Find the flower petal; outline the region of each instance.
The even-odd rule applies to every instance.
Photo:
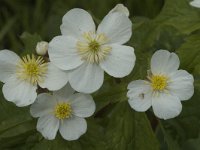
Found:
[[[72,116],[71,118],[63,120],[63,123],[62,121],[59,129],[61,136],[65,139],[69,141],[75,140],[77,139],[86,132],[87,128],[87,124],[84,118],[80,118],[75,116]]]
[[[105,16],[101,23],[99,25],[97,31],[98,34],[104,33],[108,38],[109,39],[109,43],[113,43],[122,44],[126,43],[130,38],[132,34],[132,24],[130,20],[125,14],[117,12],[110,13],[109,14]]]
[[[17,78],[18,77],[13,76],[11,77],[10,77],[4,85],[2,90],[3,90],[4,97],[9,101],[14,102],[17,106],[21,107],[26,106],[32,104],[35,100],[37,96],[36,89],[37,89],[37,85],[33,85],[28,82],[22,81]]]
[[[31,115],[34,117],[41,117],[48,114],[52,113],[54,108],[56,104],[56,100],[52,95],[45,93],[41,93],[43,94],[39,94],[35,102],[31,105],[30,110]]]
[[[155,52],[151,59],[151,70],[153,74],[169,74],[175,71],[179,68],[180,62],[178,56],[174,53],[170,53],[169,51],[165,50],[159,50]]]
[[[16,69],[16,65],[19,60],[20,60],[19,56],[17,56],[17,54],[11,51],[7,50],[1,50],[0,53],[0,71],[1,69],[0,74],[0,81],[4,82],[5,83],[7,79],[9,79],[11,76],[12,75],[15,73]]]
[[[135,80],[137,81],[133,81],[128,84],[128,90],[129,90],[127,94],[128,97],[131,98],[136,97],[142,93],[148,93],[151,89],[151,88],[147,81],[143,80]]]
[[[52,39],[49,44],[49,51],[48,49],[50,61],[59,68],[63,70],[70,70],[75,68],[81,65],[83,62],[81,59],[81,58],[77,52],[76,48],[76,44],[77,40],[71,37],[63,36],[57,36]]]
[[[165,120],[168,119],[173,118],[179,115],[182,109],[182,105],[178,97],[174,96],[170,94],[163,93],[156,96],[152,97],[152,104],[153,110],[155,114],[158,118],[165,119]]]
[[[119,45],[111,45],[112,47],[112,49],[110,53],[104,61],[100,62],[100,64],[101,68],[105,70],[108,74],[114,77],[120,78],[129,75],[132,70],[135,64],[136,56],[135,58],[134,49],[132,47]]]
[[[68,99],[72,94],[73,96],[73,94],[75,91],[70,85],[69,83],[67,84],[61,89],[53,92],[53,94],[56,98],[57,97],[58,100],[63,100],[61,101],[66,100],[68,101]]]
[[[72,105],[73,114],[79,117],[88,117],[92,115],[95,111],[95,109],[96,107],[94,102],[92,96],[91,96],[87,94],[78,93],[73,95],[68,99],[70,99],[71,107]]]
[[[43,82],[39,83],[39,84],[42,88],[46,88],[52,91],[58,90],[62,88],[63,86],[67,84],[68,80],[68,73],[61,70],[55,66],[51,63],[48,63],[48,70],[45,78]]]
[[[95,25],[93,20],[90,14],[86,11],[82,9],[76,8],[67,12],[64,16],[62,20],[62,24],[60,28],[63,35],[71,36],[77,38],[79,38],[84,32],[88,32],[90,31],[95,32]]]
[[[151,95],[151,89],[149,85],[148,86],[147,81],[141,80],[135,80],[137,81],[132,81],[128,86],[129,91],[128,91],[127,95],[129,98],[128,103],[129,101],[130,106],[135,110],[141,112],[143,112],[150,108],[151,106],[152,101],[151,98],[150,93]]]
[[[112,13],[117,12],[125,14],[128,18],[129,15],[129,10],[126,8],[128,7],[126,7],[122,4],[118,4],[108,13]]]
[[[59,126],[59,120],[57,119],[52,115],[47,115],[40,117],[38,120],[37,126],[37,130],[43,135],[43,137],[49,140],[51,140],[55,139]]]
[[[200,8],[200,0],[194,0],[190,2],[190,5],[194,7]]]
[[[177,71],[172,74],[171,73],[170,82],[168,86],[168,87],[171,93],[179,97],[180,100],[187,100],[191,98],[193,96],[194,92],[194,86],[193,84],[194,80],[193,76],[186,71],[184,70],[179,70]]]
[[[71,85],[76,91],[86,93],[91,93],[99,89],[103,83],[104,75],[104,73],[102,69],[96,64],[92,64],[84,63],[78,68],[71,72],[70,71],[69,77],[69,81]]]

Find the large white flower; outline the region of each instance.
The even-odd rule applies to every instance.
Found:
[[[64,139],[69,140],[69,141],[78,139],[78,138],[86,132],[87,128],[87,124],[85,119],[83,118],[91,116],[94,113],[95,109],[95,104],[92,97],[91,96],[87,94],[77,93],[74,94],[74,90],[71,88],[69,84],[68,84],[60,90],[53,92],[53,95],[52,95],[45,93],[38,95],[37,99],[33,105],[31,105],[30,111],[33,117],[39,117],[39,119],[37,125],[37,129],[45,138],[50,140],[55,139],[58,130],[59,130],[61,135]]]
[[[108,13],[98,27],[96,31],[95,24],[90,14],[82,9],[72,9],[64,15],[62,20],[61,31],[62,35],[54,38],[52,40],[49,44],[49,52],[50,60],[58,67],[63,70],[71,70],[71,73],[69,75],[69,81],[72,87],[77,91],[87,93],[91,93],[99,89],[103,83],[104,75],[104,71],[110,75],[118,78],[123,77],[129,74],[132,70],[134,66],[136,57],[135,59],[134,49],[132,47],[121,45],[125,43],[130,39],[132,32],[132,24],[130,20],[124,13],[116,12]]]
[[[36,91],[38,87],[37,88],[38,85],[42,87],[43,88],[47,88],[50,90],[57,90],[63,87],[68,81],[68,74],[62,71],[51,63],[45,63],[45,62],[42,57],[37,57],[33,55],[32,56],[28,55],[21,58],[15,53],[11,51],[7,50],[1,50],[0,53],[0,81],[4,82],[3,89],[3,93],[5,98],[9,101],[13,102],[18,106],[23,107],[21,106],[26,106],[33,103],[35,100],[37,96],[37,92]]]
[[[175,117],[181,113],[182,107],[181,101],[190,99],[194,92],[194,88],[193,83],[194,81],[193,76],[184,70],[178,70],[180,62],[178,57],[175,53],[171,53],[165,50],[159,50],[152,56],[151,63],[151,69],[148,75],[148,81],[142,80],[138,80],[131,82],[128,86],[129,91],[128,91],[127,95],[129,98],[129,103],[131,107],[137,111],[145,111],[152,106],[154,112],[156,116],[160,118],[167,119]]]
[[[200,0],[194,0],[190,2],[190,5],[194,7],[200,8]]]

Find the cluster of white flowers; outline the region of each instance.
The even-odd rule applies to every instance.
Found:
[[[108,74],[117,78],[121,78],[130,74],[134,67],[136,59],[133,47],[122,45],[131,39],[132,31],[132,23],[129,18],[129,12],[127,8],[121,4],[119,4],[107,14],[96,29],[95,24],[90,14],[84,10],[76,8],[69,11],[65,14],[62,20],[61,31],[62,35],[54,37],[49,43],[45,42],[39,42],[36,47],[36,51],[39,56],[32,54],[25,56],[21,58],[11,51],[5,50],[0,50],[0,79],[4,84],[2,89],[5,99],[14,103],[20,107],[32,104],[30,108],[31,115],[34,117],[39,117],[37,125],[37,130],[46,138],[50,140],[55,139],[58,129],[63,138],[67,140],[76,140],[87,131],[87,124],[84,118],[89,117],[95,112],[95,104],[90,94],[96,91],[102,86],[104,78],[104,71]],[[151,70],[149,72],[147,81],[139,80],[131,82],[128,87],[128,91],[129,103],[134,110],[139,111],[145,111],[152,105],[155,115],[160,118],[167,119],[177,116],[181,111],[182,106],[180,101],[189,99],[193,94],[194,91],[192,75],[183,70],[177,70],[180,62],[177,55],[164,50],[159,50],[153,56],[151,62]],[[46,88],[54,92],[45,93],[37,92],[42,88]],[[48,51],[50,62],[43,58]]]

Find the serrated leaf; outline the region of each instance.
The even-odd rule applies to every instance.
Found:
[[[109,118],[109,122],[107,127],[106,130],[106,137],[107,145],[106,149],[109,150],[146,150],[144,149],[153,150],[158,150],[159,148],[158,142],[155,136],[154,135],[148,120],[145,114],[136,112],[130,108],[130,107],[127,102],[123,102],[116,104],[116,106],[113,110]]]
[[[156,17],[156,22],[160,24],[163,24],[172,26],[179,30],[180,32],[185,34],[189,34],[194,31],[200,29],[200,19],[199,21],[200,12],[199,10],[189,5],[189,1],[187,0],[176,0],[178,1],[170,0],[165,0],[165,3],[163,8],[161,12],[157,18]]]
[[[177,49],[177,52],[180,58],[181,63],[181,67],[186,68],[191,71],[195,68],[195,66],[200,64],[200,49],[199,51],[200,45],[200,40],[199,36],[200,36],[199,34],[195,34],[193,35],[192,35],[185,39],[185,42],[181,45],[179,49]]]
[[[191,100],[183,102],[183,108],[181,114],[177,117],[172,119],[166,120],[161,122],[163,127],[162,130],[166,142],[170,150],[174,150],[174,147],[179,147],[179,150],[184,145],[186,141],[190,140],[188,139],[193,139],[198,137],[200,130],[199,131],[200,121],[200,107],[198,99],[200,96],[199,91],[195,89],[195,93]]]

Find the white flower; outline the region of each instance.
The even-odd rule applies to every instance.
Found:
[[[42,55],[42,56],[46,54],[48,50],[48,42],[44,41],[40,41],[42,42],[38,42],[36,46],[36,51],[38,55]]]
[[[130,20],[127,16],[122,13],[114,12],[107,15],[103,20],[98,27],[96,31],[94,22],[90,14],[84,10],[80,9],[72,9],[64,15],[62,22],[61,28],[62,36],[58,36],[53,39],[49,44],[49,54],[51,62],[55,64],[58,67],[63,70],[71,70],[69,77],[69,81],[72,87],[77,91],[87,93],[91,93],[99,89],[103,83],[104,75],[104,71],[110,75],[118,78],[123,77],[129,74],[132,70],[134,66],[136,57],[135,59],[134,49],[132,47],[121,45],[125,43],[130,39],[132,32],[132,24]]]
[[[194,0],[190,2],[190,5],[194,7],[200,8],[200,0]]]
[[[33,105],[31,105],[30,111],[33,117],[39,117],[39,119],[37,125],[37,130],[47,139],[51,140],[55,139],[58,130],[63,138],[70,141],[72,140],[76,140],[77,139],[86,132],[87,128],[87,124],[85,119],[83,118],[91,116],[94,113],[95,109],[95,104],[92,97],[91,96],[87,94],[77,93],[74,94],[74,90],[67,84],[65,87],[60,90],[53,92],[53,95],[52,95],[45,93],[38,95],[37,99]]]
[[[124,13],[128,18],[129,14],[129,10],[126,8],[128,7],[126,7],[122,4],[118,4],[108,13],[112,13],[117,12]]]
[[[129,91],[128,91],[127,95],[129,98],[129,103],[131,107],[137,111],[145,111],[152,106],[155,115],[159,118],[167,119],[175,117],[181,113],[182,107],[181,101],[190,99],[194,92],[194,88],[193,83],[194,81],[193,76],[184,70],[178,70],[180,62],[178,57],[175,53],[171,53],[165,50],[159,50],[152,56],[151,63],[151,70],[148,76],[148,81],[142,80],[138,80],[131,82],[128,86]]]
[[[57,90],[63,87],[68,81],[68,76],[67,74],[56,67],[51,63],[45,63],[45,62],[42,57],[37,57],[33,55],[32,56],[28,55],[21,58],[15,53],[11,51],[7,50],[1,50],[0,53],[0,81],[4,82],[3,89],[2,88],[3,92],[5,98],[9,101],[13,102],[18,106],[23,107],[21,106],[26,106],[33,103],[35,100],[37,96],[37,85],[39,85],[43,88],[47,88],[50,90]]]

